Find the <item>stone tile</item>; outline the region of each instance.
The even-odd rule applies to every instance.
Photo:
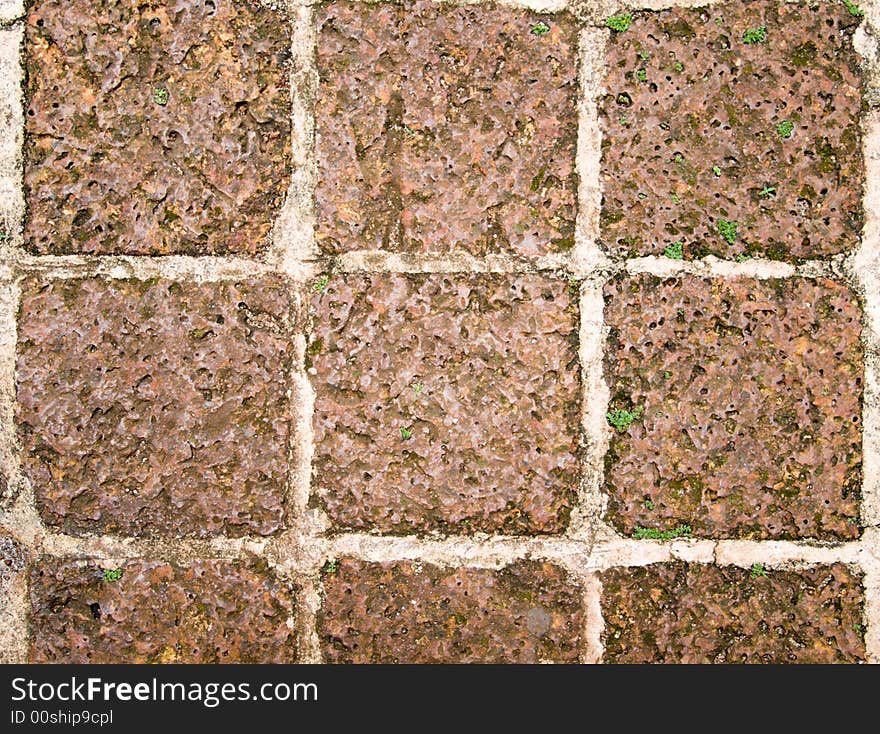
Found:
[[[435,531],[466,534],[477,531],[523,534],[560,532],[565,529],[578,484],[579,392],[577,289],[565,279],[539,275],[334,275],[312,300],[313,324],[309,345],[309,366],[316,394],[314,424],[314,500],[328,512],[335,529],[368,529],[391,533]]]
[[[577,184],[575,161],[578,80],[577,27],[568,14],[545,15],[502,6],[454,6],[427,1],[395,3],[332,2],[320,7],[317,59],[321,82],[316,111],[318,176],[318,243],[329,254],[362,249],[433,253],[464,249],[476,254],[503,252],[529,256],[569,250],[573,245]]]
[[[665,247],[682,241],[684,258],[698,258],[710,253],[729,259],[748,254],[787,260],[818,258],[852,249],[858,244],[863,218],[861,200],[864,178],[860,131],[861,91],[860,57],[853,50],[852,35],[860,21],[841,3],[799,4],[760,0],[636,14],[627,31],[610,33],[600,114],[603,133],[602,182],[604,193],[601,236],[606,250],[619,255],[663,254]]]
[[[859,662],[865,659],[864,630],[862,611],[864,600],[861,576],[840,563],[797,571],[768,570],[759,565],[749,569],[678,563],[669,563],[637,568],[615,568],[602,574],[605,662],[632,663],[810,663]]]
[[[577,662],[581,636],[582,614],[579,590],[561,569],[548,563],[519,562],[498,571],[471,568],[445,569],[436,566],[406,562],[378,564],[346,559],[324,567],[324,602],[319,617],[319,632],[325,661],[339,663],[500,663]]]
[[[287,190],[290,168],[289,26],[286,15],[255,0],[179,0],[172,5],[160,0],[33,0],[27,14],[27,91],[25,184],[28,210],[25,247],[38,254],[90,253],[103,254],[253,254],[264,247],[275,216]]]
[[[17,372],[18,423],[24,454],[24,469],[33,484],[41,515],[48,524],[73,533],[101,532],[134,535],[192,536],[270,534],[283,528],[289,422],[287,391],[292,356],[293,308],[287,285],[274,279],[232,283],[82,279],[47,282],[32,279],[25,284],[20,312]]]
[[[857,537],[862,473],[861,395],[864,384],[859,301],[841,284],[825,279],[796,278],[773,280],[742,279],[716,280],[687,275],[665,279],[645,275],[619,278],[606,285],[606,321],[610,331],[604,370],[611,389],[609,420],[616,423],[605,465],[605,487],[610,498],[608,518],[617,529],[629,535],[640,527],[671,529],[687,524],[699,536],[718,537],[846,539]]]
[[[262,564],[225,561],[196,561],[182,566],[154,561],[127,561],[118,568],[106,569],[84,561],[44,558],[34,565],[31,580],[32,627],[33,631],[32,663],[295,663],[295,637],[290,622],[293,611],[293,591]]]

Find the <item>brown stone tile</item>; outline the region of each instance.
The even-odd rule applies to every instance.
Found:
[[[790,260],[822,257],[852,249],[858,242],[862,224],[861,196],[864,178],[859,117],[862,104],[859,59],[852,46],[852,35],[859,22],[842,3],[799,4],[759,0],[635,14],[628,31],[610,33],[600,115],[603,132],[602,179],[603,191],[602,242],[611,253],[637,255],[661,254],[668,245],[682,241],[685,258],[698,258],[710,253],[727,258],[748,254]]]
[[[285,14],[254,0],[179,0],[172,4],[158,0],[33,0],[27,14],[27,92],[25,185],[28,210],[25,246],[34,253],[251,254],[262,248],[288,185],[290,162],[289,26]]]
[[[864,661],[865,655],[862,608],[864,603],[861,575],[840,564],[797,571],[768,570],[759,565],[749,569],[678,563],[669,563],[637,568],[616,568],[602,574],[605,661],[623,663],[823,663]]]
[[[425,1],[378,4],[335,2],[320,7],[317,59],[321,82],[316,109],[318,177],[318,242],[326,254],[365,249],[438,253],[461,247],[477,255],[495,251],[534,256],[573,247],[577,183],[575,164],[578,82],[577,27],[568,14],[542,15],[498,5],[457,6]]]
[[[610,498],[608,519],[626,535],[640,527],[671,529],[686,523],[698,535],[712,537],[788,538],[813,537],[828,539],[857,537],[861,480],[861,397],[863,385],[860,309],[856,297],[845,286],[827,279],[717,280],[685,275],[667,280],[645,275],[615,279],[606,288],[606,324],[611,328],[604,365],[611,392],[611,411],[622,410],[638,417],[627,427],[614,428],[605,469],[605,486]]]
[[[329,513],[334,528],[369,529],[392,533],[436,531],[465,534],[476,531],[522,534],[559,532],[565,528],[578,483],[579,391],[577,292],[566,279],[537,275],[333,275],[323,292],[314,294],[308,364],[316,393],[314,473],[316,500]]]
[[[282,528],[289,428],[287,378],[292,358],[292,305],[286,284],[275,280],[198,284],[190,282],[80,279],[51,282],[32,280],[25,283],[20,313],[17,370],[18,425],[24,452],[24,469],[33,483],[40,512],[47,523],[73,533],[100,532],[140,535],[192,536],[270,534]]]
[[[105,570],[93,563],[45,558],[34,564],[31,581],[32,626],[33,630],[32,663],[295,663],[295,637],[289,621],[293,612],[292,590],[263,565],[228,561],[197,561],[181,566],[155,561],[127,561],[117,569]]]
[[[579,589],[561,569],[548,563],[518,562],[499,571],[469,568],[445,569],[433,565],[404,562],[380,564],[347,559],[324,566],[324,599],[318,622],[324,661],[338,663],[504,663],[577,662],[583,617]]]

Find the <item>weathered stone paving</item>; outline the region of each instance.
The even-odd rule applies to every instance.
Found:
[[[568,1],[152,0],[0,0],[0,663],[880,663],[880,54],[880,1],[725,0],[702,7],[615,7]]]

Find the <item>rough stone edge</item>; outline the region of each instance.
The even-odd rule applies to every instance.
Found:
[[[853,37],[854,48],[861,57],[865,76],[864,103],[867,108],[862,117],[862,140],[865,171],[865,185],[863,200],[865,219],[860,246],[847,263],[853,285],[861,296],[864,310],[862,338],[865,355],[865,380],[862,399],[863,461],[862,467],[863,477],[861,504],[861,521],[864,529],[861,541],[863,561],[865,603],[866,653],[869,662],[880,663],[880,412],[880,109],[880,53],[877,30],[880,25],[880,1],[859,2],[866,15]]]
[[[573,538],[584,537],[591,541],[599,527],[607,506],[607,494],[603,491],[604,459],[609,441],[606,418],[606,414],[609,401],[609,390],[603,375],[603,364],[606,333],[604,314],[603,281],[601,277],[592,277],[582,283],[580,289],[580,316],[579,353],[582,386],[581,403],[581,423],[583,439],[581,466],[582,472],[577,505],[573,513],[568,535]]]
[[[862,336],[865,353],[865,381],[863,397],[863,457],[862,522],[864,526],[877,526],[880,522],[880,112],[870,112],[865,121],[864,141],[866,173],[865,212],[866,218],[861,245],[852,259],[852,270],[857,289],[861,294],[864,306],[864,315]]]
[[[599,90],[604,73],[604,58],[608,31],[588,27],[580,29],[579,38],[579,74],[578,133],[576,163],[579,184],[578,197],[578,208],[575,231],[575,247],[572,259],[573,270],[579,275],[586,275],[608,264],[608,260],[598,244],[600,233],[600,217],[602,198],[600,173],[601,155],[601,130],[598,113]]]
[[[17,23],[13,26],[0,30],[0,231],[7,236],[0,240],[0,251],[4,261],[21,242],[24,211],[22,160],[24,125],[22,94],[23,73],[21,59],[24,31],[22,23]]]
[[[439,4],[443,4],[461,6],[494,4],[499,6],[531,10],[536,12],[549,13],[558,12],[567,8],[571,3],[567,0],[431,0]],[[297,0],[304,6],[316,6],[331,0]],[[350,1],[366,4],[380,4],[390,0],[352,0]]]
[[[24,0],[0,0],[0,24],[6,24],[11,23],[21,18],[24,14]]]
[[[560,270],[575,272],[575,264],[570,254],[553,254],[531,258],[518,257],[510,254],[489,254],[484,257],[477,257],[465,251],[456,251],[441,255],[401,253],[382,251],[356,250],[331,258],[322,258],[322,268],[345,273],[505,273],[518,274]]]
[[[314,103],[318,84],[316,57],[317,28],[314,10],[308,4],[291,0],[289,7],[291,46],[291,69],[289,77],[291,92],[291,177],[287,195],[272,229],[272,246],[267,255],[268,262],[280,271],[300,279],[307,278],[310,274],[303,265],[317,257],[318,251],[315,239],[315,196],[316,180]]]
[[[320,514],[309,510],[314,437],[313,431],[314,392],[305,370],[306,334],[301,325],[308,319],[306,289],[319,268],[316,238],[316,202],[317,166],[315,148],[316,130],[314,108],[319,81],[317,66],[317,17],[310,3],[299,0],[290,0],[292,65],[291,78],[292,109],[291,140],[293,172],[288,196],[274,228],[277,249],[270,254],[282,271],[288,274],[303,287],[300,328],[295,337],[295,360],[291,377],[292,395],[290,404],[293,423],[288,461],[289,479],[287,502],[288,532],[269,542],[266,559],[281,573],[289,575],[298,587],[295,606],[298,659],[304,663],[321,663],[322,659],[317,632],[317,614],[320,607],[319,583],[320,553],[315,552],[321,544],[313,541],[325,527]]]
[[[601,608],[602,586],[598,573],[592,573],[584,577],[582,584],[582,601],[584,613],[584,627],[580,662],[584,664],[597,664],[601,662],[603,654],[602,636],[604,632],[604,619]]]
[[[19,542],[22,547],[24,558],[23,568],[17,569],[13,566],[9,571],[9,583],[2,586],[3,594],[0,598],[0,664],[25,663],[27,659],[29,645],[28,580],[31,560],[30,551]]]

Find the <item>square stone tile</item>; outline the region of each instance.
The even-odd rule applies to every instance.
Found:
[[[578,82],[577,27],[569,14],[544,15],[502,6],[458,6],[425,1],[394,3],[331,2],[319,8],[318,66],[321,81],[316,110],[318,244],[328,254],[365,249],[439,254],[458,248],[480,255],[491,251],[534,256],[568,250],[573,246],[577,191],[575,163]]]

